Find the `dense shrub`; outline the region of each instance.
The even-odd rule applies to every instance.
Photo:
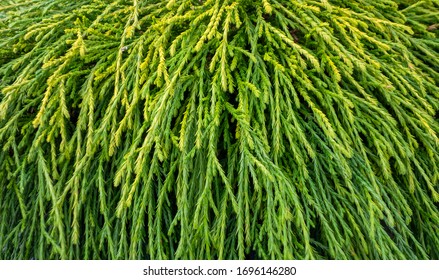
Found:
[[[77,0],[12,0],[0,2],[0,259],[7,259],[243,259],[416,259],[439,258],[439,159],[438,138],[439,80],[438,1],[342,0],[260,0],[172,0]]]

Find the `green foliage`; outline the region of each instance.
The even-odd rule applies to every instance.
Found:
[[[439,121],[439,41],[433,25],[439,23],[439,1],[341,0],[260,1],[238,0],[77,0],[20,0],[0,3],[0,259],[244,259],[416,259],[439,258]]]

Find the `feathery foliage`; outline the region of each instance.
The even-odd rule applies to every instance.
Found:
[[[0,259],[244,259],[439,259],[439,125],[437,112],[439,108],[439,1],[342,0],[167,0],[8,0],[0,3]]]

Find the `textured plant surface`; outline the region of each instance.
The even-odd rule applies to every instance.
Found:
[[[0,3],[0,259],[247,259],[439,259],[439,126],[437,112],[439,108],[439,1],[341,0],[224,0],[107,0],[8,0]]]

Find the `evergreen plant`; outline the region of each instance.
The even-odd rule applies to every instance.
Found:
[[[439,259],[439,39],[439,1],[385,0],[86,0],[2,0],[0,4],[0,259]]]

